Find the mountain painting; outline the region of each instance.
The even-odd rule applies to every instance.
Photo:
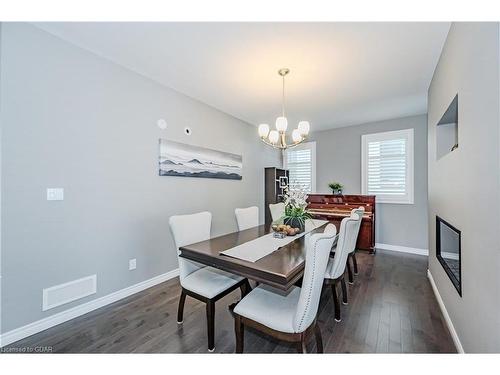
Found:
[[[194,177],[242,180],[242,156],[238,155],[185,144],[163,139],[159,139],[159,176],[171,176]]]

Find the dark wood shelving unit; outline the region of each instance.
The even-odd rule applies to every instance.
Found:
[[[274,167],[265,167],[265,205],[264,209],[265,211],[265,224],[267,225],[271,224],[272,220],[271,214],[269,208],[269,204],[274,204],[283,201],[284,188],[288,186],[289,172],[288,170],[278,168]]]

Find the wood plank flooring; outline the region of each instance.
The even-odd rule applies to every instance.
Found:
[[[329,288],[325,288],[320,305],[318,319],[321,328],[325,353],[452,353],[456,351],[427,278],[427,258],[422,256],[380,251],[374,256],[360,251],[357,255],[360,273],[355,279],[354,285],[348,285],[349,305],[341,305],[342,322],[334,322],[332,297]],[[207,353],[205,305],[189,297],[186,301],[183,325],[176,325],[176,310],[181,288],[176,278],[117,302],[12,344],[11,348],[43,346],[51,347],[53,352],[66,353]],[[227,306],[239,299],[239,290],[216,302],[216,353],[233,353],[235,348],[233,320]],[[252,330],[245,330],[245,353],[296,353],[296,346],[279,342]],[[312,341],[308,346],[308,351],[315,352],[315,345]]]

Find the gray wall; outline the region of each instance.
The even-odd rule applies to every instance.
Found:
[[[429,269],[464,348],[465,352],[500,352],[500,243],[498,235],[500,224],[500,164],[499,151],[500,147],[499,120],[499,23],[454,23],[450,30],[428,92],[429,225]],[[462,234],[462,298],[457,292],[435,256],[435,218],[436,214],[460,229]],[[458,149],[436,161],[436,125],[452,100],[458,92]]]
[[[1,98],[2,93],[0,88],[0,334],[2,331],[2,321],[1,317],[2,313],[2,271],[1,273],[2,267],[2,229],[1,231],[2,225],[1,205],[2,199],[2,188],[1,190],[2,182],[2,139],[2,123],[1,114],[2,110],[1,103],[2,103]],[[1,73],[2,57],[2,32],[3,24],[4,23],[0,22],[0,71]],[[2,78],[0,73],[0,87],[1,85],[1,78]]]
[[[385,244],[427,249],[428,244],[427,215],[427,122],[426,115],[414,116],[389,120],[312,133],[311,139],[316,141],[317,178],[316,187],[318,193],[332,193],[327,184],[332,181],[338,181],[345,185],[344,194],[361,194],[361,136],[365,134],[414,128],[414,204],[377,204],[376,242]]]
[[[213,213],[212,235],[216,235],[236,230],[233,208],[259,205],[263,221],[263,167],[279,164],[279,155],[259,141],[256,128],[176,92],[26,24],[4,24],[2,32],[1,82],[2,164],[2,331],[7,331],[177,268],[176,254],[168,226],[169,215],[208,210]],[[168,177],[158,177],[157,166],[159,136],[243,155],[243,181]],[[42,289],[95,273],[98,275],[98,294],[42,313]],[[64,187],[66,200],[60,202],[46,202],[46,187]],[[165,118],[170,126],[162,132],[155,123],[160,118]],[[137,258],[137,270],[128,271],[129,258]],[[183,134],[184,126],[190,126],[194,133],[189,137]]]

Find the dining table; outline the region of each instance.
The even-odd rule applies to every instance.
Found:
[[[263,251],[260,247],[272,241],[272,226],[264,224],[244,230],[234,232],[219,236],[200,242],[180,247],[180,257],[238,275],[285,291],[289,289],[302,278],[304,270],[306,246],[308,240],[311,235],[318,232],[323,232],[327,221],[316,221],[313,229],[286,240],[287,243],[270,252],[266,255],[254,261],[244,259],[229,255],[233,249],[243,249],[248,252],[254,252]]]

